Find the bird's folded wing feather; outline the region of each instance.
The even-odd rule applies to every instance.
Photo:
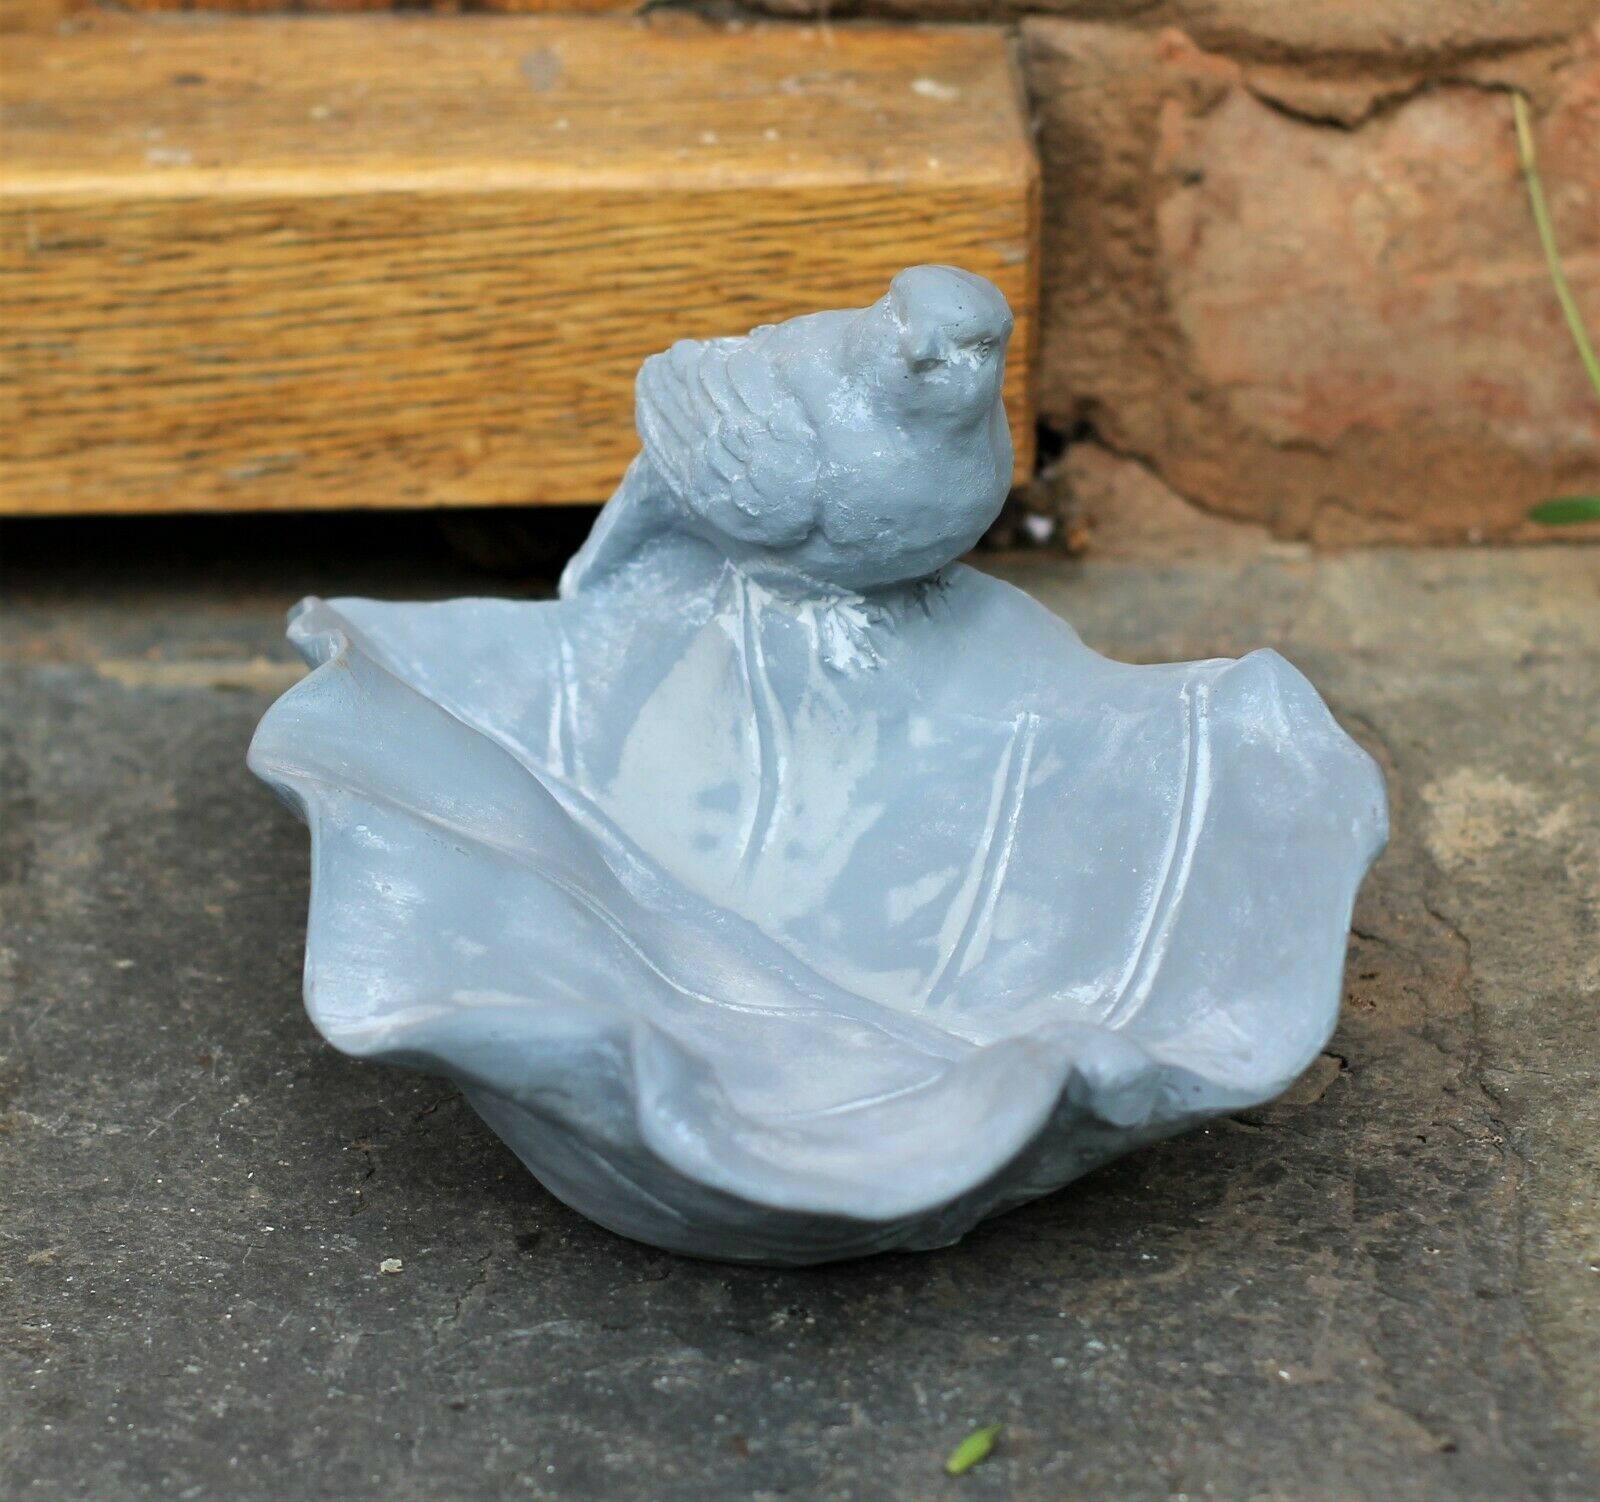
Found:
[[[778,548],[801,540],[815,520],[816,486],[821,460],[818,436],[758,342],[741,337],[701,341],[683,340],[645,362],[636,386],[636,423],[648,456],[679,502],[720,531],[743,542]]]

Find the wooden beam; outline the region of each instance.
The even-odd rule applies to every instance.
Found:
[[[604,18],[140,18],[6,40],[0,210],[0,513],[42,513],[509,504],[603,500],[634,450],[630,389],[639,360],[678,337],[725,333],[813,308],[870,302],[903,263],[951,261],[996,279],[1020,315],[1007,389],[1021,475],[1032,465],[1031,356],[1036,299],[1037,172],[1006,38],[992,28],[746,26]]]

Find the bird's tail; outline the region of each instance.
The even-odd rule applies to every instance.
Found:
[[[559,582],[559,597],[564,600],[593,591],[618,572],[649,540],[664,529],[665,521],[661,499],[662,487],[649,458],[642,452],[630,465],[615,493],[601,510],[587,539],[565,566]]]

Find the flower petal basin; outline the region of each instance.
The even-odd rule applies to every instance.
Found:
[[[552,1193],[612,1230],[686,1254],[797,1264],[951,1242],[983,1218],[1054,1190],[1118,1153],[1279,1094],[1319,1052],[1336,1020],[1351,903],[1387,832],[1382,778],[1299,673],[1277,654],[1150,667],[1107,661],[1024,593],[966,566],[864,598],[789,594],[761,584],[702,544],[680,539],[611,592],[541,603],[469,598],[429,604],[306,600],[291,617],[290,639],[315,670],[264,716],[249,762],[309,823],[314,856],[304,998],[318,1030],[344,1052],[446,1075]]]

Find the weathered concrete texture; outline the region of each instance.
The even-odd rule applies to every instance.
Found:
[[[1534,536],[1525,511],[1549,495],[1600,488],[1600,408],[1573,352],[1540,254],[1516,157],[1507,84],[1527,85],[1540,101],[1536,131],[1559,238],[1580,299],[1600,323],[1600,52],[1590,39],[1551,69],[1549,54],[1492,55],[1426,78],[1254,66],[1177,34],[1036,18],[1022,28],[1045,168],[1045,263],[1040,386],[1043,413],[1064,427],[1087,420],[1104,441],[1151,464],[1175,490],[1208,509],[1266,523],[1279,535],[1334,542]]]
[[[1277,645],[1314,678],[1390,773],[1397,833],[1357,912],[1345,1021],[1328,1054],[1285,1102],[1136,1155],[941,1252],[787,1273],[690,1263],[613,1238],[555,1204],[441,1083],[344,1060],[312,1035],[297,998],[307,868],[304,830],[243,770],[243,747],[268,696],[293,673],[279,640],[280,609],[306,588],[424,596],[503,587],[442,562],[426,521],[9,529],[0,707],[0,1050],[0,1494],[24,1499],[859,1498],[1589,1499],[1600,1492],[1600,1462],[1581,1447],[1600,1422],[1600,1239],[1597,1146],[1600,619],[1593,555],[1576,549],[1311,557],[1237,532],[1225,551],[1176,561],[995,564],[1116,655],[1154,660]],[[957,1483],[938,1465],[968,1427],[1007,1423],[993,1459]]]

